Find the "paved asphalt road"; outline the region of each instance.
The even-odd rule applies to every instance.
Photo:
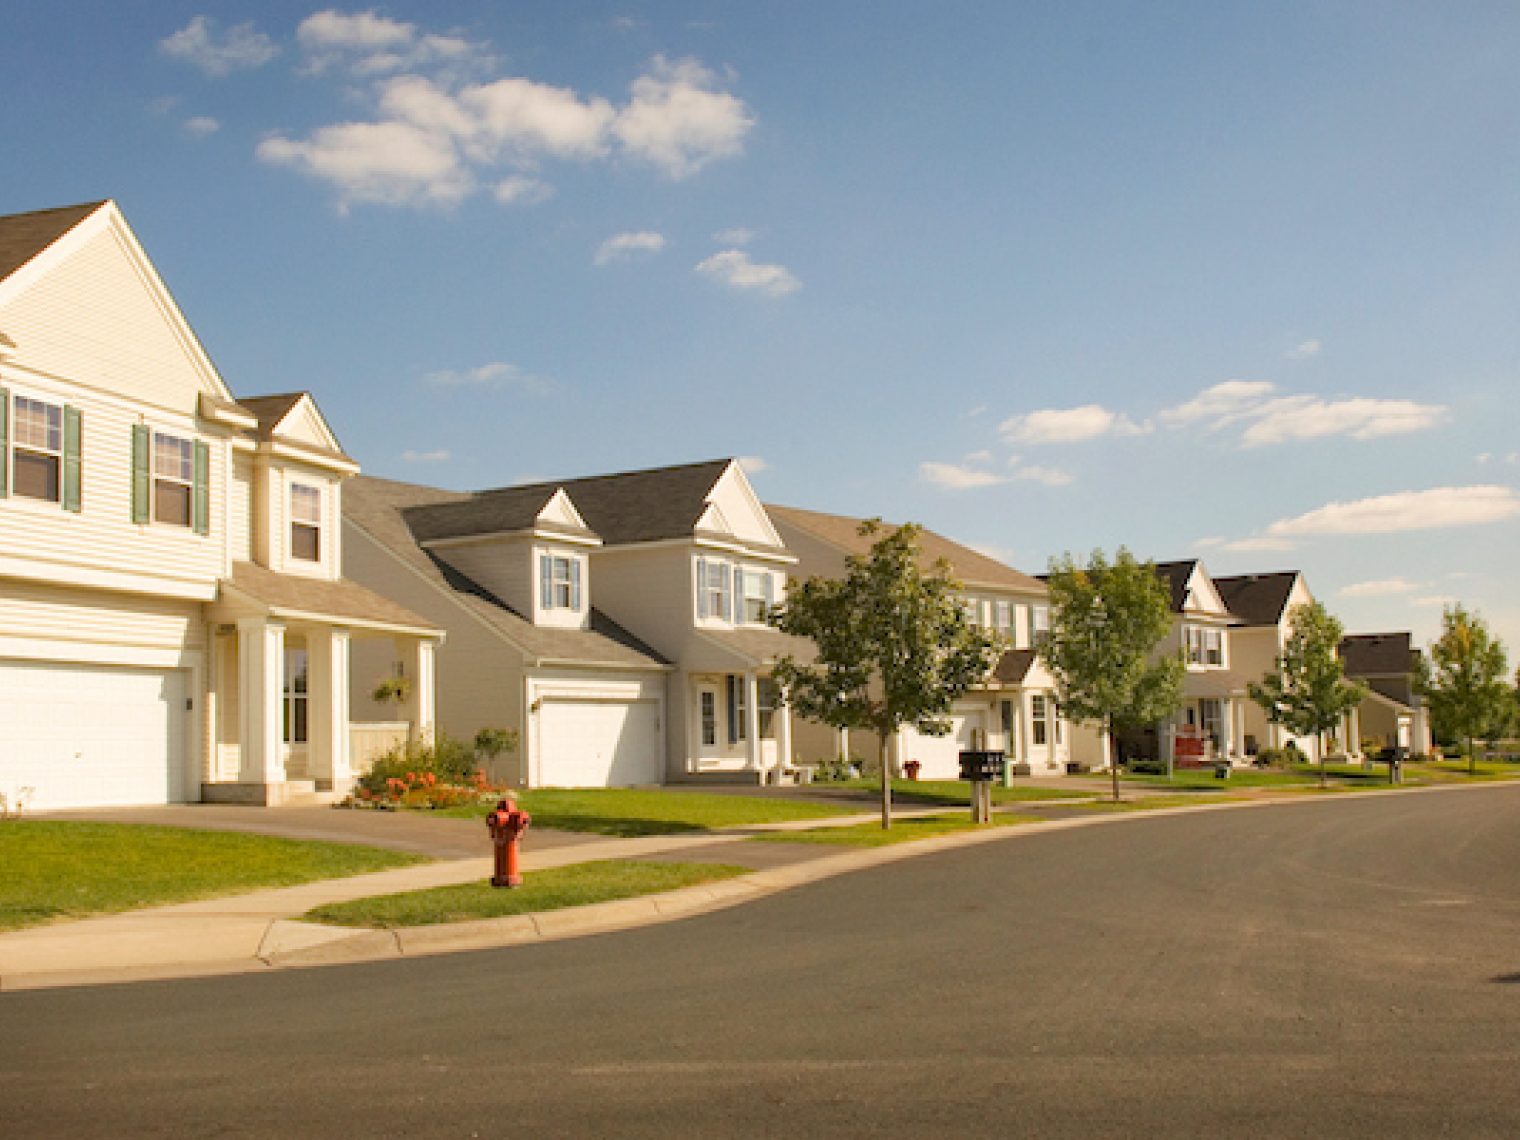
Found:
[[[819,1136],[1514,1136],[1520,1133],[1520,787],[1402,795],[1159,817],[983,844],[831,880],[735,909],[628,933],[458,956],[232,978],[0,995],[0,1136]]]

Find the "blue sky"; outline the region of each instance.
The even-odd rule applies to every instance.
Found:
[[[1143,557],[1202,557],[1215,574],[1297,568],[1350,629],[1436,631],[1444,600],[1476,606],[1520,651],[1520,320],[1520,11],[1513,4],[949,3],[396,4],[374,9],[279,3],[57,3],[0,8],[9,95],[0,107],[1,212],[115,197],[236,394],[309,389],[368,472],[460,489],[741,454],[763,497],[815,509],[913,519],[1036,571],[1054,554],[1127,544]]]

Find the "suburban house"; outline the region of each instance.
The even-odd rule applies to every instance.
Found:
[[[0,793],[38,808],[212,800],[276,804],[320,791],[340,794],[353,780],[348,663],[352,646],[376,639],[417,681],[399,715],[414,733],[426,733],[432,720],[432,657],[442,632],[422,617],[342,577],[341,484],[357,470],[307,393],[235,400],[114,203],[105,201],[0,218]]]
[[[1312,604],[1314,599],[1301,572],[1289,571],[1214,578],[1214,582],[1224,603],[1239,623],[1229,631],[1231,670],[1239,690],[1244,691],[1249,683],[1257,683],[1272,673],[1292,631],[1291,616],[1296,606]],[[1243,720],[1241,753],[1250,759],[1264,748],[1282,749],[1291,744],[1307,755],[1316,755],[1317,743],[1310,738],[1297,737],[1286,728],[1268,721],[1265,709],[1247,696],[1241,703]]]
[[[1120,749],[1123,759],[1159,759],[1185,766],[1222,760],[1237,761],[1244,757],[1246,703],[1245,681],[1234,666],[1232,638],[1238,621],[1200,560],[1156,563],[1156,572],[1168,589],[1173,627],[1155,651],[1158,656],[1181,654],[1185,667],[1181,702],[1175,713],[1161,723],[1120,733]]]
[[[909,727],[902,728],[888,750],[895,767],[917,760],[922,778],[958,779],[958,752],[969,749],[1001,749],[1022,774],[1064,774],[1072,757],[1072,728],[1061,715],[1056,699],[1054,682],[1038,658],[1038,647],[1049,628],[1048,589],[1043,583],[987,556],[926,529],[919,537],[925,567],[943,558],[963,588],[963,601],[973,622],[997,633],[1007,645],[986,683],[958,700],[952,709],[950,734],[936,738]],[[765,508],[789,551],[796,556],[798,576],[843,576],[846,556],[868,554],[873,539],[860,534],[862,519],[770,504]],[[794,728],[797,756],[802,762],[853,755],[869,761],[879,755],[875,733],[850,732],[799,720]]]
[[[1339,650],[1346,676],[1368,686],[1368,695],[1348,716],[1345,737],[1352,747],[1361,751],[1368,742],[1373,749],[1400,747],[1417,754],[1430,754],[1433,745],[1428,709],[1424,698],[1416,691],[1421,651],[1413,646],[1409,631],[1387,633],[1350,635],[1342,639]]]
[[[440,728],[452,735],[468,735],[485,726],[509,727],[521,733],[518,753],[498,760],[495,776],[523,787],[713,781],[760,782],[779,779],[791,754],[791,714],[777,703],[768,672],[780,655],[804,655],[810,647],[767,626],[766,613],[781,596],[793,561],[737,460],[722,460],[463,493],[360,477],[345,495],[347,570],[358,581],[390,594],[450,631],[440,655]],[[383,656],[358,657],[372,673],[384,671]]]

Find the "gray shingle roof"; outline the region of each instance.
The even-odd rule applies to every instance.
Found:
[[[1341,641],[1339,649],[1347,676],[1355,678],[1378,676],[1400,676],[1410,674],[1416,667],[1419,651],[1412,647],[1410,632],[1403,631],[1386,633],[1349,635]]]
[[[1248,626],[1261,626],[1276,625],[1283,617],[1288,598],[1299,575],[1295,571],[1214,578],[1215,583],[1227,608]]]
[[[46,209],[0,217],[0,280],[4,280],[28,263],[86,218],[106,204],[104,200],[76,205]]]
[[[1198,563],[1197,559],[1156,563],[1156,573],[1167,583],[1170,592],[1171,608],[1174,613],[1183,612],[1188,590],[1188,583]]]
[[[983,554],[925,528],[920,535],[920,546],[925,567],[942,557],[950,564],[953,575],[968,585],[994,585],[1041,593],[1047,589],[1042,582]],[[873,540],[858,534],[863,519],[771,504],[764,507],[786,542],[789,528],[799,530],[843,552],[855,554],[868,554]]]
[[[534,659],[631,666],[661,666],[667,664],[664,658],[593,607],[590,630],[548,628],[535,625],[489,591],[421,547],[409,523],[416,508],[469,502],[469,494],[361,475],[344,482],[343,509],[344,518],[402,560],[424,578],[447,590],[461,607],[478,617]]]
[[[328,580],[278,573],[249,562],[234,562],[229,584],[244,595],[272,609],[310,614],[330,619],[338,625],[346,621],[359,621],[376,625],[410,629],[437,630],[433,623],[386,597],[347,579]]]
[[[691,536],[714,486],[733,460],[723,459],[691,464],[554,481],[480,491],[442,505],[426,505],[409,513],[408,520],[416,532],[431,539],[523,529],[556,489],[564,488],[590,529],[608,545],[654,541]]]

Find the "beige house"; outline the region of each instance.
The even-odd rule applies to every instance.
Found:
[[[401,718],[423,733],[432,720],[431,660],[441,632],[419,616],[341,577],[341,483],[356,471],[308,394],[234,400],[114,203],[107,201],[0,218],[0,794],[43,808],[224,799],[272,804],[319,791],[342,792],[353,781],[349,675],[350,646],[378,638],[419,680]]]
[[[1291,616],[1294,608],[1315,602],[1303,575],[1296,571],[1218,577],[1213,580],[1226,606],[1239,622],[1229,632],[1231,667],[1235,687],[1242,691],[1272,673],[1292,631]],[[1263,748],[1282,749],[1292,744],[1307,756],[1315,756],[1317,745],[1313,738],[1296,736],[1284,727],[1268,721],[1265,710],[1247,695],[1240,706],[1243,714],[1241,754],[1251,759]]]
[[[518,754],[501,760],[497,775],[524,786],[577,786],[709,780],[759,782],[777,778],[791,753],[789,713],[777,706],[768,671],[780,655],[808,649],[768,627],[764,615],[781,594],[793,560],[736,460],[723,460],[465,493],[369,479],[356,479],[345,498],[348,572],[357,580],[395,596],[450,631],[440,655],[440,727],[463,737],[486,725],[514,728],[522,735]],[[361,657],[364,670],[383,670],[383,657]]]
[[[920,536],[925,566],[944,558],[963,587],[963,601],[973,622],[997,633],[1007,646],[986,683],[957,701],[952,710],[950,734],[938,738],[910,728],[901,729],[888,750],[895,767],[917,760],[922,779],[958,779],[958,754],[962,749],[1002,749],[1023,774],[1064,774],[1073,754],[1072,728],[1059,713],[1054,683],[1038,657],[1037,647],[1049,628],[1048,589],[1042,582],[927,529]],[[844,573],[846,555],[867,553],[872,541],[859,533],[861,519],[769,504],[765,507],[789,551],[797,557],[796,575],[838,577]],[[797,758],[803,762],[846,756],[875,759],[879,746],[875,734],[831,729],[824,725],[799,721],[794,729]]]
[[[1342,735],[1345,746],[1361,752],[1365,743],[1375,749],[1398,747],[1417,754],[1430,754],[1433,746],[1429,713],[1425,699],[1416,691],[1421,651],[1413,646],[1409,631],[1351,635],[1342,639],[1339,649],[1346,676],[1368,685],[1368,695],[1349,716]]]

